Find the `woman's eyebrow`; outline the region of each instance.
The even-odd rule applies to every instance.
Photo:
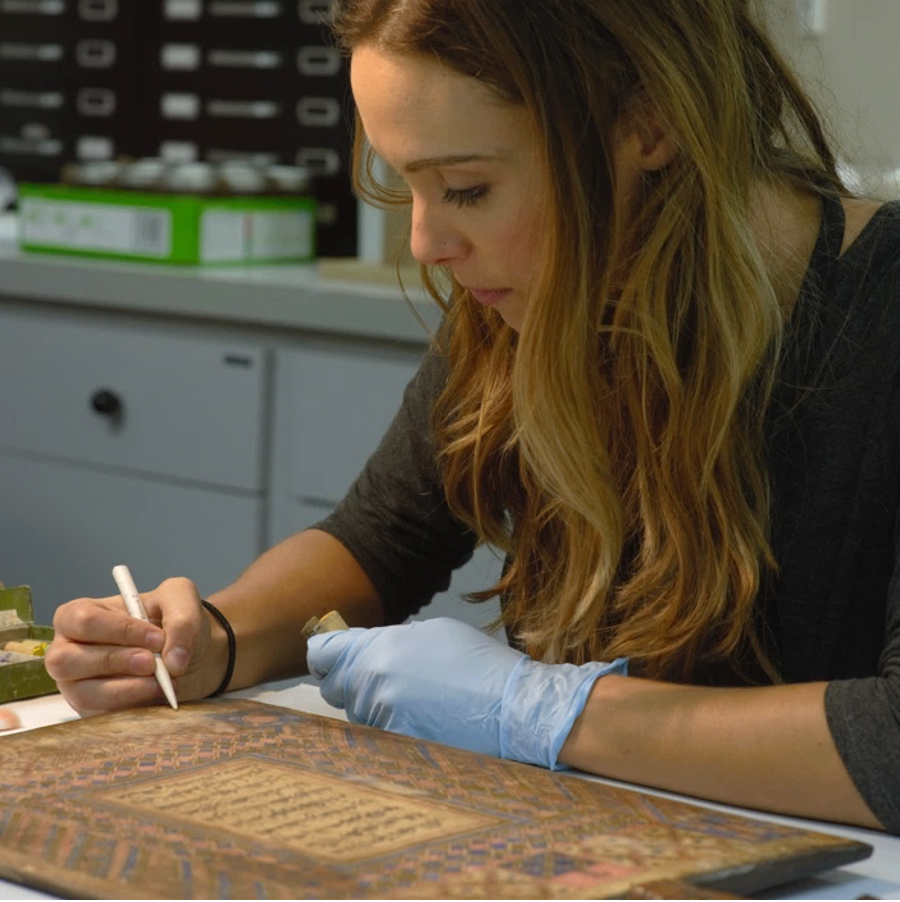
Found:
[[[414,160],[403,165],[403,172],[414,173],[430,168],[463,164],[473,162],[488,162],[497,159],[497,155],[475,154],[454,154],[442,156],[431,157]]]

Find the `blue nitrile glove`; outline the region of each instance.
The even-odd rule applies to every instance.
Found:
[[[309,638],[307,657],[310,673],[320,681],[321,695],[329,704],[346,710],[350,721],[496,756],[558,769],[557,757],[597,678],[610,673],[626,673],[627,659],[618,659],[610,664],[594,662],[579,666],[543,664],[493,639],[472,626],[446,617],[396,626],[325,633]]]

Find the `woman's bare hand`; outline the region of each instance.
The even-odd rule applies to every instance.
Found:
[[[225,667],[210,660],[212,651],[210,617],[202,607],[196,586],[186,578],[173,578],[141,596],[151,622],[134,619],[128,615],[120,596],[76,599],[60,606],[54,617],[55,637],[45,656],[46,666],[67,702],[82,716],[155,703],[165,703],[165,698],[154,676],[154,654],[160,653],[172,678],[179,700],[184,701],[203,697],[216,689]]]

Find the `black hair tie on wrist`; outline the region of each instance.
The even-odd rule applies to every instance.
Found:
[[[224,676],[219,686],[206,697],[211,698],[224,694],[231,680],[234,670],[236,654],[236,639],[232,628],[226,617],[212,604],[203,598],[200,602],[204,608],[209,611],[222,627],[226,634],[228,645],[228,661]]]

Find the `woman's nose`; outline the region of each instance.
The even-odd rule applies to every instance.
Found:
[[[465,253],[466,243],[464,237],[454,225],[447,209],[426,204],[413,200],[410,247],[413,257],[420,263],[426,265],[448,265],[457,260]]]

